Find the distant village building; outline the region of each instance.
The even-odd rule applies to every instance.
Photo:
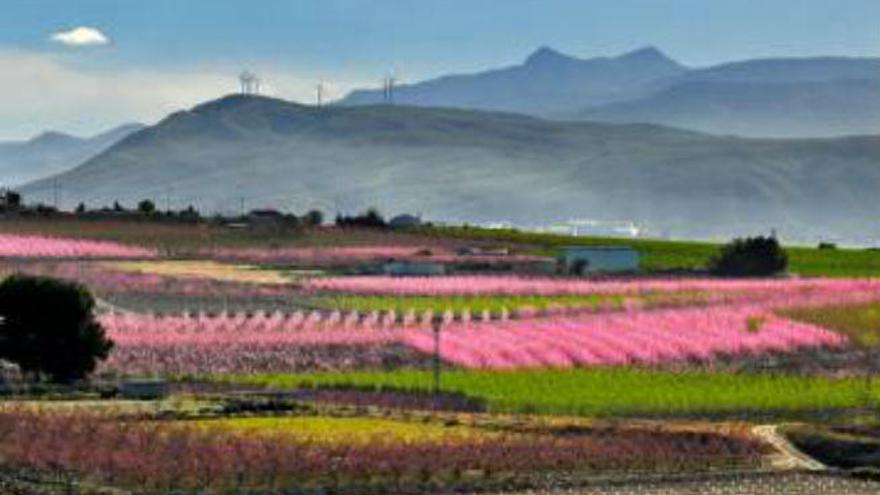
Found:
[[[402,214],[392,218],[388,221],[388,225],[393,228],[399,229],[412,228],[417,227],[422,225],[422,221],[420,217],[409,214]]]
[[[638,271],[640,258],[637,250],[624,246],[573,246],[563,248],[557,260],[560,268],[563,273],[575,275],[584,275],[608,273],[630,273]]]
[[[251,227],[280,227],[283,223],[284,218],[282,213],[273,209],[260,209],[256,210],[252,210],[247,216],[247,221]]]
[[[437,276],[446,274],[446,268],[443,264],[431,262],[395,261],[390,261],[383,264],[381,268],[381,272],[386,275],[397,276]]]

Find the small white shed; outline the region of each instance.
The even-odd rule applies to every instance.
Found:
[[[632,273],[638,271],[640,258],[638,251],[630,247],[624,246],[572,246],[562,248],[558,261],[561,271],[567,274],[584,275],[606,273]]]

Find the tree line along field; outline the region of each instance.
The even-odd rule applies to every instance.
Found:
[[[43,384],[2,388],[9,399],[0,403],[0,483],[39,479],[81,489],[120,488],[132,493],[286,493],[293,489],[341,493],[580,488],[601,479],[622,480],[674,475],[691,479],[709,473],[774,473],[779,449],[752,430],[762,423],[876,422],[871,413],[880,398],[880,383],[865,379],[873,369],[862,351],[873,346],[880,282],[872,278],[873,251],[789,249],[792,260],[825,272],[821,277],[734,279],[711,277],[700,271],[664,277],[662,269],[703,267],[718,248],[710,244],[573,238],[468,229],[435,228],[406,232],[328,229],[272,233],[141,222],[1,222],[0,274],[26,273],[81,283],[97,297],[97,320],[115,345],[87,382],[74,389]],[[561,245],[630,242],[639,250],[651,276],[592,279],[546,275],[477,273],[404,278],[346,273],[352,265],[388,258],[457,260],[461,246],[509,246],[516,257],[550,254]],[[167,386],[169,397],[136,403],[118,398],[124,383],[143,381]]]

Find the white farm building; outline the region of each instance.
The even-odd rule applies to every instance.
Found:
[[[568,274],[581,275],[608,273],[630,273],[638,271],[640,258],[638,251],[630,247],[624,246],[572,246],[563,248],[557,260],[561,271]]]

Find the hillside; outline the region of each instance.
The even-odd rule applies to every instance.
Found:
[[[519,225],[542,225],[569,218],[626,219],[644,223],[648,233],[687,237],[720,237],[778,229],[790,238],[840,237],[852,240],[872,239],[880,207],[873,199],[880,182],[880,137],[801,140],[755,140],[711,136],[650,125],[621,125],[548,121],[520,115],[472,111],[391,106],[336,107],[319,109],[267,98],[234,95],[171,115],[157,125],[140,131],[73,170],[57,176],[67,207],[82,201],[93,207],[119,200],[128,205],[147,197],[179,207],[193,204],[205,212],[271,207],[300,211],[317,206],[327,212],[354,212],[372,205],[387,213],[422,212],[426,218],[457,222],[509,221]],[[46,188],[50,183],[38,180],[24,188],[25,195]]]
[[[744,136],[788,137],[834,135],[839,136],[880,131],[880,78],[873,79],[788,83],[762,83],[748,82],[738,83],[698,81],[681,83],[645,98],[590,108],[578,114],[581,119],[611,122],[636,122],[653,123],[700,130],[717,134],[732,134]]]
[[[12,187],[59,173],[72,168],[103,151],[123,138],[143,128],[141,124],[126,124],[89,138],[81,138],[57,132],[45,132],[28,141],[10,142],[0,142],[0,177],[2,177],[2,185]]]
[[[546,117],[613,122],[654,123],[719,134],[733,134],[749,137],[833,137],[851,134],[873,134],[880,128],[880,59],[835,57],[745,60],[702,68],[688,68],[652,47],[611,58],[579,59],[545,47],[534,52],[521,65],[472,74],[448,76],[399,86],[393,95],[396,102],[409,105],[485,109],[518,112]],[[357,90],[340,102],[345,105],[381,103],[384,96],[381,90]]]

